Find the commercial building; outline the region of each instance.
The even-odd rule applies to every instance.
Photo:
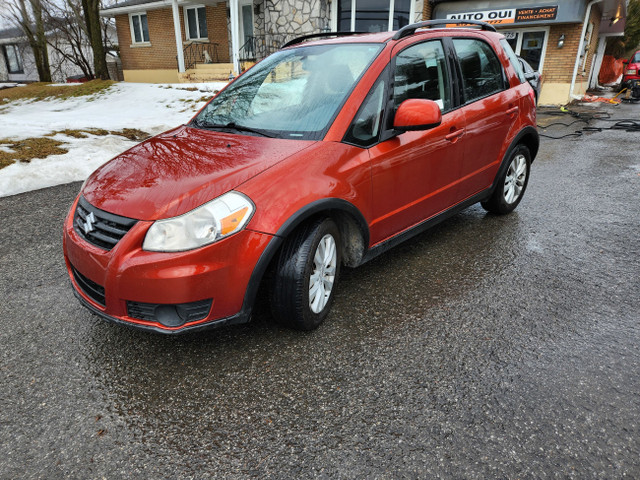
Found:
[[[605,50],[607,37],[623,35],[626,19],[626,0],[570,0],[554,1],[508,0],[458,1],[436,0],[425,3],[424,17],[432,19],[474,19],[494,24],[498,31],[504,34],[516,52],[542,74],[543,84],[539,104],[564,104],[585,94],[587,89],[597,84],[597,77]]]

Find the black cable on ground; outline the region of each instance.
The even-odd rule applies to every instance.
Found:
[[[600,111],[585,113],[576,112],[565,108],[559,109],[542,109],[538,111],[542,115],[569,115],[577,119],[569,123],[561,122],[554,122],[544,126],[538,125],[539,129],[544,130],[552,126],[560,125],[567,127],[571,126],[577,123],[585,123],[588,125],[578,130],[571,133],[559,136],[553,136],[542,133],[539,136],[551,139],[561,139],[569,137],[579,137],[588,132],[601,132],[605,130],[623,130],[626,132],[640,132],[640,120],[630,119],[612,119],[608,112]],[[611,127],[593,127],[588,124],[593,120],[597,120],[605,122],[615,122]]]

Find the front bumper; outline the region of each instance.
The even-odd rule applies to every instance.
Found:
[[[245,229],[216,243],[192,251],[167,253],[142,251],[142,241],[152,221],[138,221],[111,251],[106,251],[87,242],[73,229],[73,216],[77,203],[77,199],[65,220],[63,240],[65,261],[74,292],[83,305],[103,318],[118,323],[163,333],[181,333],[201,328],[248,321],[250,308],[245,305],[245,295],[257,263],[273,236]],[[182,313],[194,304],[200,312],[195,318]]]

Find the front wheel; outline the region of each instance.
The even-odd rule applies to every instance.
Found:
[[[507,214],[514,210],[522,199],[527,186],[530,172],[531,158],[529,150],[525,145],[518,145],[512,153],[508,161],[508,166],[505,172],[500,176],[495,189],[490,198],[481,202],[482,207],[491,213],[500,214]]]
[[[300,330],[314,330],[324,321],[332,305],[340,268],[341,255],[339,230],[333,220],[326,218],[308,223],[300,227],[285,242],[278,258],[274,280],[271,284],[271,308],[276,320],[285,325]]]

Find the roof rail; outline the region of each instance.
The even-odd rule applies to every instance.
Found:
[[[496,30],[494,26],[485,22],[473,20],[442,19],[441,19],[435,20],[424,21],[408,25],[398,30],[392,38],[394,40],[398,40],[408,36],[414,34],[417,29],[442,25],[449,25],[454,24],[463,26],[468,25],[473,25],[481,27],[482,30],[486,30],[496,32]]]
[[[311,34],[298,37],[284,43],[280,48],[285,48],[297,44],[301,43],[309,39],[316,38],[328,37],[333,36],[337,37],[340,36],[347,36],[359,34],[365,34],[369,32],[322,32],[320,33]]]

